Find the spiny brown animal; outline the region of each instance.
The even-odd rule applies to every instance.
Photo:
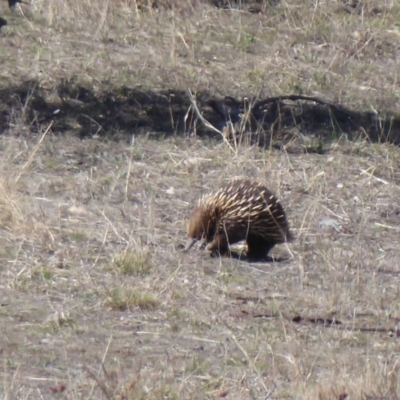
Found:
[[[247,256],[249,260],[265,259],[274,245],[291,241],[295,238],[290,231],[284,210],[278,199],[263,184],[244,179],[238,179],[232,181],[214,193],[204,195],[199,201],[197,206],[191,214],[187,227],[187,233],[190,239],[185,249],[189,250],[197,240],[202,240],[209,251],[218,251],[222,254],[227,252],[230,244],[245,240],[247,244]]]

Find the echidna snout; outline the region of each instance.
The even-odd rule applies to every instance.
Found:
[[[187,224],[187,234],[189,238],[185,247],[184,251],[188,251],[197,241],[201,240],[205,240],[205,238],[209,224],[208,218],[206,216],[202,207],[197,207],[192,213],[190,218]]]

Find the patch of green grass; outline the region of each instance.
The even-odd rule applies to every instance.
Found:
[[[191,361],[190,363],[186,368],[186,372],[189,373],[194,373],[199,374],[204,373],[210,369],[210,363],[206,360],[203,358],[198,356],[194,356]]]
[[[314,74],[314,80],[321,89],[329,89],[330,87],[329,79],[327,75],[324,71],[316,71]]]
[[[113,269],[125,275],[134,276],[143,276],[148,275],[151,271],[153,267],[148,251],[140,250],[137,251],[131,250],[118,255],[113,259],[112,264]]]
[[[152,310],[156,309],[159,304],[158,299],[153,294],[139,291],[128,288],[121,287],[117,288],[113,288],[110,292],[109,304],[113,310],[126,311],[135,308],[139,308],[143,310]]]
[[[36,268],[32,270],[32,276],[31,274],[32,279],[43,280],[51,280],[53,277],[53,271],[49,269],[44,267],[39,267],[41,268]]]
[[[306,89],[302,83],[297,81],[294,81],[289,84],[289,90],[294,93],[300,95],[304,94],[306,91]]]
[[[332,29],[328,21],[324,20],[320,20],[316,25],[315,38],[315,40],[329,43],[331,39],[332,33]]]
[[[19,365],[11,359],[7,358],[4,362],[3,360],[3,366],[7,369],[13,371],[18,369]]]
[[[131,156],[133,161],[142,161],[145,156],[145,154],[142,148],[138,147],[133,147],[131,150]]]
[[[170,317],[175,317],[180,318],[181,316],[182,311],[177,308],[172,308],[174,309],[169,310],[168,315]]]
[[[252,71],[248,72],[247,76],[250,82],[256,86],[257,87],[262,86],[265,81],[267,78],[267,77],[266,73],[262,70],[258,68],[254,68]]]
[[[76,242],[82,242],[86,240],[87,238],[87,234],[84,232],[80,231],[76,231],[69,234],[69,237],[71,241]]]
[[[44,280],[50,280],[53,276],[53,272],[50,270],[45,268],[42,272],[42,276]]]
[[[240,35],[239,43],[238,44],[238,48],[243,51],[248,52],[253,44],[256,42],[256,39],[254,35],[249,34],[245,33],[246,34]]]

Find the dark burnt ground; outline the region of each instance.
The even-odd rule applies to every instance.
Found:
[[[222,138],[217,132],[204,124],[199,118],[194,108],[188,92],[174,89],[157,92],[138,88],[121,87],[110,90],[96,91],[76,85],[72,82],[64,82],[51,90],[52,100],[48,100],[50,91],[40,87],[39,82],[29,81],[17,86],[0,89],[1,112],[0,117],[0,131],[6,133],[10,131],[14,123],[13,119],[21,117],[21,108],[25,125],[30,126],[30,132],[39,132],[52,123],[51,129],[53,133],[73,133],[82,138],[96,135],[109,137],[125,135],[138,135],[152,132],[151,136],[158,138],[176,135]],[[222,98],[212,98],[209,92],[201,91],[194,95],[197,106],[204,119],[221,132],[229,121],[236,124],[243,134],[252,134],[260,145],[284,146],[301,136],[317,138],[320,145],[337,141],[342,135],[351,140],[363,139],[375,143],[389,143],[398,145],[400,141],[400,119],[392,111],[366,112],[356,111],[344,106],[328,102],[323,99],[298,95],[283,95],[265,99],[246,97],[242,101],[229,96]],[[314,141],[308,150],[319,150]]]

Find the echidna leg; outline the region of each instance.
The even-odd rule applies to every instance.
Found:
[[[213,241],[208,244],[207,249],[212,252],[217,252],[221,254],[225,254],[229,252],[229,246],[227,240],[227,238],[225,234],[218,234],[214,239]]]
[[[249,235],[246,240],[247,246],[247,255],[248,259],[253,260],[262,260],[268,258],[268,254],[274,245],[274,243],[269,242],[263,238],[258,237]]]

